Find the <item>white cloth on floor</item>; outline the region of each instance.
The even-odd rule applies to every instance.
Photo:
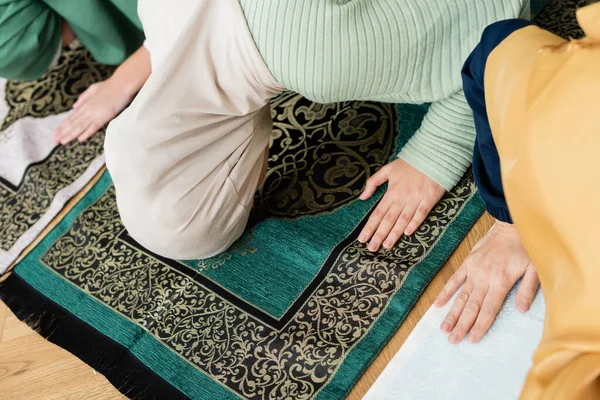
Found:
[[[27,198],[27,189],[22,189],[22,182],[28,170],[51,155],[58,148],[53,138],[53,132],[72,112],[68,111],[53,115],[43,116],[22,116],[0,132],[0,274],[1,276],[18,257],[40,234],[59,213],[70,199],[83,189],[86,185],[104,165],[104,156],[99,153],[79,175],[60,178],[60,189],[55,192],[40,185],[35,186],[36,190],[44,191],[43,199],[24,208],[18,208],[23,199]],[[0,128],[11,108],[5,99],[7,81],[0,78]],[[64,173],[59,167],[66,167],[66,162],[52,164],[41,179],[57,179],[55,174]],[[51,203],[45,205],[45,196],[50,196]],[[6,238],[17,235],[16,241]],[[84,152],[73,152],[83,157]],[[80,160],[74,160],[78,163],[85,163]]]
[[[447,336],[440,331],[440,324],[450,308],[452,301],[440,309],[432,306],[417,325],[407,340],[362,400],[457,400],[498,400],[517,399],[519,395],[527,373],[532,364],[531,360],[534,351],[541,338],[545,311],[543,295],[539,292],[529,312],[524,314],[516,310],[515,305],[516,290],[513,289],[487,335],[478,344],[471,344],[464,340],[459,345],[452,345],[447,342]]]

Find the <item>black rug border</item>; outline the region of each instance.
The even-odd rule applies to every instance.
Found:
[[[27,175],[33,167],[46,163],[46,162],[63,146],[59,144],[54,147],[51,151],[44,159],[28,164],[23,173],[23,175],[19,183],[15,185],[10,182],[4,177],[0,176],[0,184],[1,184],[14,194],[18,192],[27,177]]]
[[[143,247],[138,243],[124,230],[117,238],[133,247],[135,249],[144,252],[188,277],[207,289],[223,298],[230,303],[238,307],[246,313],[252,316],[266,325],[280,331],[289,323],[326,277],[332,269],[346,247],[356,240],[360,232],[367,223],[372,211],[379,204],[380,198],[369,210],[357,226],[340,242],[334,247],[317,273],[311,281],[289,307],[281,318],[275,318],[239,297],[205,276],[199,271],[194,270],[193,268],[178,261],[166,258],[156,254]]]
[[[145,365],[126,348],[79,319],[64,308],[37,291],[22,278],[13,272],[4,282],[0,283],[0,298],[16,316],[50,342],[68,351],[86,364],[102,374],[122,395],[135,400],[188,400],[189,398]]]

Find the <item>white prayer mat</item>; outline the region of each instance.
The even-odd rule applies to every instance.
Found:
[[[515,303],[516,289],[512,290],[496,320],[487,335],[478,344],[471,344],[464,340],[455,346],[447,343],[447,336],[440,331],[441,322],[449,310],[452,302],[439,309],[432,306],[417,325],[407,340],[365,396],[364,400],[496,400],[517,399],[523,386],[526,375],[532,364],[532,355],[541,338],[545,311],[543,295],[539,292],[529,312],[523,314],[516,310]]]
[[[68,117],[74,101],[89,85],[110,76],[113,68],[96,63],[85,49],[75,46],[63,52],[56,65],[39,80],[28,82],[0,80],[0,274],[4,273],[26,247],[31,244],[71,198],[83,188],[104,165],[102,152],[105,133],[99,133],[83,143],[75,142],[65,146],[54,144],[53,133],[57,126]]]

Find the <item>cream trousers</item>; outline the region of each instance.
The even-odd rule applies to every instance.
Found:
[[[139,8],[151,56],[152,72],[147,82],[129,107],[108,126],[105,145],[106,163],[116,189],[117,204],[122,220],[130,235],[143,246],[162,256],[180,259],[206,258],[224,251],[243,233],[261,173],[272,127],[269,100],[282,90],[265,66],[248,29],[238,0],[178,0],[170,4],[168,13],[163,13],[161,1],[141,0]]]

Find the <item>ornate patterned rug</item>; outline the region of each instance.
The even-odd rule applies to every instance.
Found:
[[[469,174],[439,204],[416,234],[401,241],[394,249],[371,253],[355,239],[382,192],[366,203],[357,199],[368,177],[395,155],[418,127],[428,107],[359,102],[318,105],[290,92],[272,100],[274,125],[266,184],[257,196],[251,225],[242,238],[226,253],[207,260],[179,261],[164,259],[145,250],[128,236],[120,221],[109,174],[105,174],[70,212],[16,267],[0,289],[0,296],[15,313],[52,342],[65,348],[102,373],[122,392],[133,398],[254,399],[343,399],[404,319],[421,293],[482,213],[483,206]]]
[[[414,236],[402,240],[395,248],[370,254],[355,238],[381,193],[368,203],[356,200],[367,178],[401,148],[421,122],[427,106],[394,106],[363,101],[319,106],[290,93],[273,100],[274,127],[267,180],[257,197],[252,223],[244,236],[225,254],[211,259],[182,262],[159,258],[142,248],[128,236],[119,219],[110,178],[106,172],[84,197],[16,267],[0,288],[0,297],[22,319],[49,340],[65,348],[105,375],[118,389],[131,398],[256,399],[343,399],[405,318],[422,291],[463,238],[484,208],[469,175],[437,205],[432,215]],[[64,54],[57,69],[35,83],[1,82],[4,101],[0,103],[0,273],[74,194],[100,169],[102,134],[84,144],[55,147],[48,139],[79,93],[94,81],[106,78],[112,70],[94,63],[80,48]],[[550,0],[537,20],[559,33],[576,30],[571,10],[590,0]]]
[[[55,67],[37,81],[27,82],[0,80],[0,275],[4,272],[25,248],[34,241],[41,232],[61,210],[67,201],[83,188],[99,170],[103,164],[102,152],[103,134],[99,134],[83,144],[71,144],[67,146],[57,146],[52,139],[53,131],[68,115],[75,100],[91,83],[108,78],[113,69],[96,63],[82,47],[74,47],[63,53]]]

